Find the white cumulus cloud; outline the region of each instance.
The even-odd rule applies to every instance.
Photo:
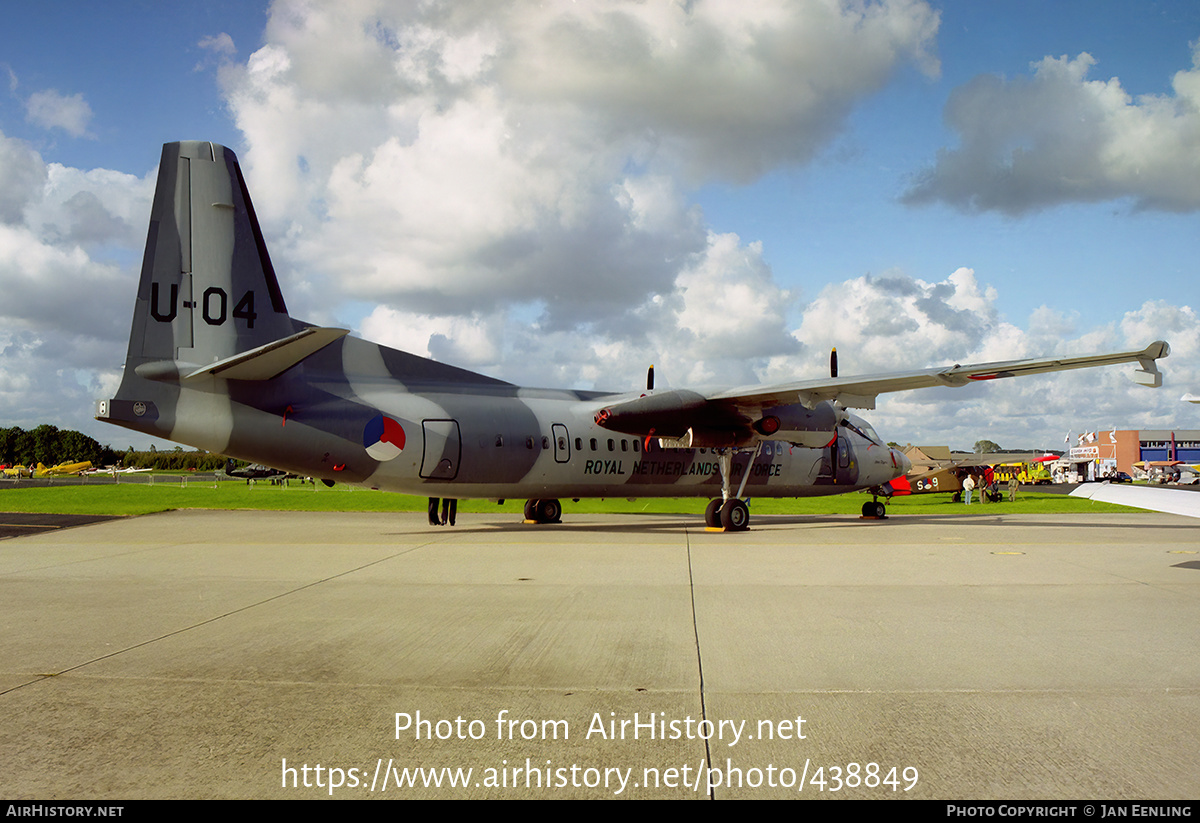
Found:
[[[41,128],[50,129],[61,129],[74,137],[90,137],[88,126],[92,118],[92,110],[81,93],[67,96],[53,89],[32,93],[26,102],[27,120]]]
[[[960,146],[939,151],[935,165],[919,175],[904,197],[911,204],[943,202],[964,210],[993,210],[1015,215],[1070,202],[1091,202],[1130,198],[1141,208],[1190,213],[1200,208],[1200,42],[1194,46],[1193,66],[1174,75],[1171,95],[1130,96],[1115,77],[1105,80],[1087,79],[1098,63],[1091,55],[1048,57],[1032,66],[1032,75],[1010,80],[992,75],[981,75],[953,92],[944,112],[947,125],[959,135]]]
[[[773,169],[805,163],[842,130],[854,105],[875,92],[905,63],[936,73],[932,48],[939,17],[927,3],[910,0],[734,3],[714,0],[686,3],[458,3],[382,4],[365,0],[336,6],[282,1],[272,6],[262,48],[219,74],[229,106],[247,141],[242,159],[260,216],[274,238],[273,254],[299,304],[327,310],[331,298],[380,303],[381,310],[422,317],[469,318],[508,326],[488,339],[520,340],[527,331],[591,335],[596,344],[644,343],[650,333],[686,342],[691,358],[767,357],[792,344],[781,319],[790,305],[756,246],[711,230],[688,200],[689,186],[712,180],[749,181]],[[724,365],[688,371],[723,373]]]
[[[1043,306],[1019,324],[1003,318],[996,308],[997,289],[981,281],[972,269],[960,268],[936,283],[898,273],[853,279],[831,285],[805,307],[795,335],[806,346],[799,355],[773,357],[763,374],[770,382],[827,375],[829,348],[838,348],[840,375],[869,374],[950,365],[1140,350],[1155,340],[1165,338],[1172,346],[1171,355],[1158,363],[1165,376],[1163,389],[1150,390],[1128,379],[1136,365],[1074,371],[1018,379],[989,381],[960,388],[928,389],[880,396],[877,411],[865,412],[886,439],[964,448],[985,437],[1007,448],[1056,447],[1050,434],[1058,428],[1148,428],[1178,424],[1180,394],[1200,384],[1200,320],[1192,308],[1152,300],[1130,309],[1120,323],[1088,328],[1077,318]]]
[[[7,425],[35,425],[45,422],[102,434],[90,419],[93,399],[110,390],[120,369],[129,330],[137,266],[136,251],[143,242],[154,175],[143,178],[102,169],[82,170],[44,161],[40,154],[19,140],[0,134],[0,188],[0,359],[0,419]]]

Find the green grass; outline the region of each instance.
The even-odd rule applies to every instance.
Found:
[[[382,512],[425,511],[427,498],[374,491],[339,485],[332,488],[294,485],[286,488],[263,483],[250,487],[242,481],[201,482],[193,479],[185,487],[177,483],[98,485],[68,485],[38,488],[0,485],[0,511],[63,514],[135,515],[179,509],[264,510]],[[896,497],[888,506],[889,514],[940,514],[1027,513],[1031,514],[1134,511],[1126,507],[1031,491],[1019,493],[1017,502],[968,506],[953,503],[947,494]],[[644,498],[631,501],[621,498],[563,500],[564,513],[623,513],[702,514],[708,500],[696,498]],[[752,499],[751,511],[756,514],[859,514],[867,495],[855,493],[828,497],[791,499]],[[464,500],[459,502],[459,512],[510,513],[515,517],[521,514],[524,500],[507,500],[502,506],[487,500]]]

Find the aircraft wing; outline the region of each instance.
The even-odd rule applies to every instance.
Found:
[[[941,386],[963,386],[973,382],[1132,362],[1138,362],[1142,367],[1133,374],[1136,382],[1153,387],[1161,386],[1161,375],[1154,361],[1169,354],[1169,344],[1157,340],[1143,350],[1067,358],[1038,359],[940,367],[916,371],[874,375],[814,379],[770,386],[749,386],[720,391],[704,396],[711,401],[728,401],[740,406],[766,407],[798,403],[810,407],[822,401],[837,401],[844,407],[873,409],[878,394]]]
[[[972,382],[1137,361],[1141,368],[1134,373],[1135,382],[1154,387],[1162,384],[1155,360],[1168,356],[1169,346],[1160,340],[1140,351],[1109,353],[1081,357],[1008,361],[963,366],[959,365],[879,375],[820,378],[767,386],[758,385],[708,391],[683,389],[652,392],[637,398],[607,404],[596,413],[595,422],[602,427],[626,433],[672,439],[677,445],[736,445],[751,441],[755,435],[780,437],[802,445],[817,447],[827,444],[840,419],[835,407],[874,409],[878,394],[941,386],[963,386]]]
[[[1087,498],[1092,500],[1117,504],[1156,511],[1200,518],[1200,493],[1178,489],[1155,488],[1142,486],[1129,486],[1106,483],[1098,484],[1084,484],[1073,490],[1069,496]]]

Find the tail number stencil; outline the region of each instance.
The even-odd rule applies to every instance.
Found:
[[[174,320],[177,313],[178,291],[178,284],[172,283],[169,287],[169,310],[164,313],[159,310],[159,282],[152,282],[151,289],[150,312],[155,321],[168,323]]]
[[[209,325],[216,326],[223,325],[228,318],[228,296],[224,289],[217,287],[210,287],[204,291],[201,303],[203,320]],[[171,323],[177,315],[179,290],[177,284],[169,284],[169,305],[167,311],[162,311],[160,305],[159,282],[153,282],[151,286],[150,314],[158,322]],[[245,320],[249,329],[253,329],[256,316],[254,290],[247,290],[233,309],[232,317]],[[183,307],[190,309],[195,306],[191,301],[184,301]]]

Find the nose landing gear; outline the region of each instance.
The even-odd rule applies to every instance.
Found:
[[[862,509],[862,517],[869,519],[886,519],[886,509],[884,503],[877,501],[870,501],[863,504]]]
[[[862,509],[862,518],[880,520],[887,519],[885,503],[880,501],[878,497],[883,496],[885,500],[891,500],[891,495],[886,493],[886,487],[874,487],[870,490],[872,494],[872,500],[863,504]]]

